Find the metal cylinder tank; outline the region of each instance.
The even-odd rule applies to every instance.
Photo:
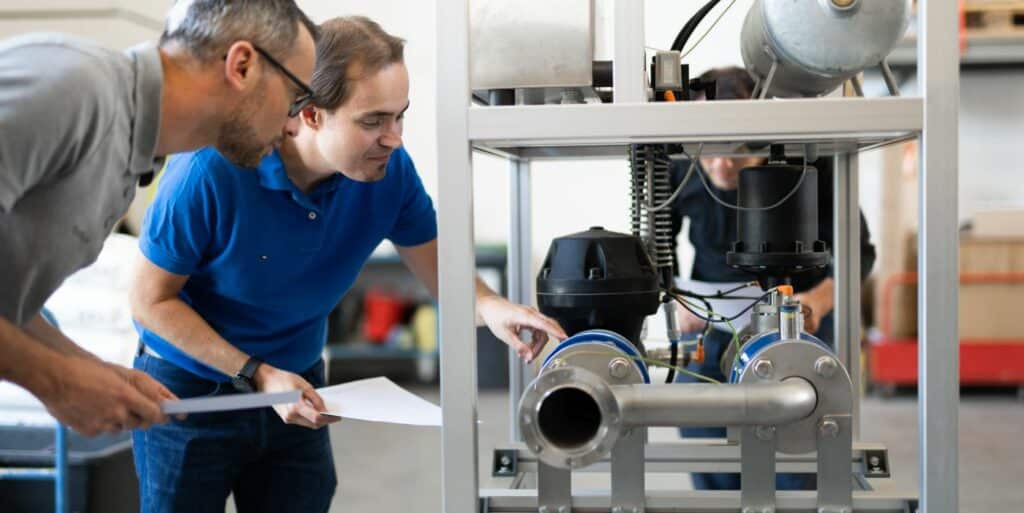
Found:
[[[890,52],[906,31],[912,0],[755,0],[745,20],[741,37],[741,52],[746,67],[753,77],[763,83],[771,72],[773,63],[777,63],[768,92],[769,96],[790,97],[817,96],[835,89],[848,79],[866,68],[878,65]]]

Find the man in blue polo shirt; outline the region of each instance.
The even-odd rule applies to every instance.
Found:
[[[345,294],[375,247],[386,238],[392,242],[405,263],[433,294],[437,293],[437,217],[408,153],[402,147],[402,123],[408,104],[408,76],[403,60],[403,40],[390,36],[368,18],[357,17],[332,19],[322,25],[313,80],[314,102],[300,113],[300,129],[254,169],[241,169],[211,148],[172,159],[144,222],[140,245],[142,256],[132,291],[133,314],[145,349],[134,363],[180,397],[300,389],[304,399],[298,404],[227,414],[198,414],[146,431],[134,431],[133,442],[144,512],[222,512],[228,492],[233,492],[238,511],[326,512],[336,483],[327,430],[317,429],[330,422],[315,388],[324,384],[321,353],[325,343],[327,315]],[[531,308],[507,302],[477,280],[478,319],[529,362],[549,337],[566,337],[557,323]],[[517,333],[528,326],[535,334],[532,345],[521,342]]]

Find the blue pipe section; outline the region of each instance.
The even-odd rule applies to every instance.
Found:
[[[738,383],[740,375],[751,362],[757,359],[759,353],[768,347],[780,341],[781,336],[779,331],[771,331],[755,337],[742,346],[738,354],[738,358],[733,363],[732,369],[729,376],[729,383],[733,384]],[[828,345],[818,338],[811,334],[802,332],[800,336],[802,340],[816,344],[830,352],[834,353]]]
[[[546,368],[553,359],[562,352],[571,347],[583,344],[591,344],[602,347],[611,348],[621,353],[632,361],[638,368],[646,385],[651,382],[646,364],[640,358],[644,357],[635,346],[626,338],[612,331],[596,329],[580,332],[562,341],[544,360],[542,368]]]

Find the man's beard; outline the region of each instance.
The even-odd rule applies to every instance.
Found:
[[[263,102],[263,95],[256,93],[247,101],[243,101],[240,107],[229,114],[221,126],[217,138],[216,149],[231,161],[239,166],[252,168],[257,166],[273,141],[262,141],[253,126],[253,121],[260,106]]]

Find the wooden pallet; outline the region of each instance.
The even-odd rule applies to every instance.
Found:
[[[1024,36],[1024,2],[1015,0],[974,0],[964,4],[964,13],[966,20],[966,27],[968,35],[1019,35]]]

